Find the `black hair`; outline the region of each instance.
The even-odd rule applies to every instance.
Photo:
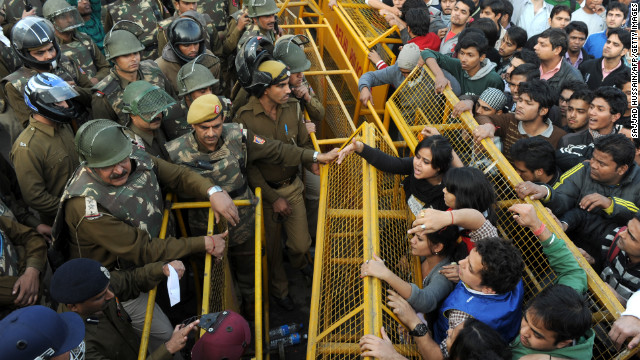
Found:
[[[607,31],[607,39],[613,35],[617,35],[620,41],[625,49],[630,49],[631,45],[631,37],[630,32],[627,31],[623,29],[612,29]]]
[[[532,64],[539,68],[540,64],[540,60],[534,51],[526,48],[522,48],[519,52],[514,53],[514,57],[520,59],[522,59],[525,63]]]
[[[512,357],[511,351],[502,337],[499,333],[488,325],[474,318],[469,318],[462,323],[463,327],[454,341],[449,352],[449,359],[456,360],[482,359],[484,360],[495,359],[510,360]]]
[[[620,89],[621,91],[625,84],[631,82],[631,75],[630,68],[625,68],[625,69],[614,75],[612,75],[612,82],[614,87]]]
[[[501,0],[503,1],[504,11],[503,16],[507,14],[510,22],[513,14],[514,9],[513,5],[510,0]]]
[[[550,109],[556,102],[557,96],[553,90],[548,84],[547,81],[537,79],[533,79],[533,80],[521,83],[519,86],[518,94],[522,97],[522,95],[527,94],[531,99],[539,104],[539,108],[545,108]]]
[[[587,88],[583,88],[578,90],[577,90],[571,95],[570,100],[579,99],[577,100],[582,100],[588,104],[590,104],[593,100],[594,96],[594,92]]]
[[[438,253],[449,258],[453,261],[457,261],[464,258],[467,252],[466,245],[457,241],[460,234],[459,226],[447,226],[437,231],[426,235],[427,238],[430,244],[430,248],[438,244],[442,244],[443,246],[442,250]]]
[[[517,67],[511,72],[511,76],[518,75],[524,75],[526,79],[527,83],[528,82],[532,80],[540,78],[540,74],[539,67],[533,64],[530,64],[526,63]]]
[[[499,38],[500,34],[498,28],[494,22],[490,19],[486,18],[478,18],[469,25],[469,28],[476,28],[482,30],[486,39],[488,43],[488,47],[491,48],[495,47],[495,44]],[[466,47],[460,47],[463,48],[468,48]],[[485,49],[485,54],[487,49]]]
[[[561,92],[568,89],[574,92],[578,90],[586,88],[585,87],[585,83],[582,81],[574,79],[565,79],[560,85],[560,92]]]
[[[564,5],[555,5],[552,9],[552,10],[550,14],[550,19],[551,19],[561,12],[567,12],[571,17],[572,12],[568,6]]]
[[[556,168],[556,159],[555,148],[545,139],[536,135],[535,137],[528,137],[517,140],[511,147],[510,152],[513,161],[523,161],[527,169],[533,172],[538,169],[542,169],[547,175],[551,175],[555,174]]]
[[[636,149],[640,149],[640,137],[636,137],[631,139]],[[635,213],[638,215],[640,215],[640,212]]]
[[[549,28],[544,31],[539,35],[539,39],[542,38],[548,39],[550,43],[553,50],[560,46],[561,51],[559,56],[564,57],[566,51],[568,47],[568,38],[567,34],[564,30],[555,28]]]
[[[475,11],[476,9],[476,7],[475,3],[471,0],[457,0],[456,3],[457,5],[457,2],[461,2],[468,6],[469,8],[469,13],[470,17]]]
[[[494,207],[496,200],[496,196],[495,191],[491,183],[482,171],[476,168],[468,167],[461,167],[459,168],[451,168],[445,175],[442,182],[448,192],[456,196],[455,205],[456,209],[470,208],[483,212],[487,211],[489,215],[487,218],[494,224],[496,219]]]
[[[427,9],[428,8],[426,4],[423,0],[406,0],[401,9],[401,14],[400,18],[405,22],[406,22],[406,14],[412,9],[419,8],[417,9],[423,8]]]
[[[612,115],[619,114],[623,115],[626,111],[628,107],[627,97],[620,89],[609,86],[601,86],[595,90],[594,94],[594,98],[601,98],[605,100],[608,104],[610,108],[610,112]]]
[[[629,5],[622,4],[622,3],[617,1],[613,1],[608,4],[607,9],[607,14],[611,9],[616,9],[622,12],[623,13],[623,17],[626,19],[629,13]]]
[[[479,56],[486,55],[489,45],[485,36],[481,29],[475,28],[466,28],[460,33],[458,42],[455,47],[455,51],[458,52],[462,49],[474,48],[479,52]],[[492,20],[486,19],[490,21]]]
[[[504,6],[504,2],[501,0],[484,0],[481,5],[482,9],[489,7],[494,14],[498,14],[503,15],[505,11]]]
[[[635,156],[635,147],[629,138],[622,134],[609,134],[611,135],[602,136],[594,140],[594,149],[611,155],[614,161],[619,167],[625,165],[632,166]]]
[[[423,36],[429,34],[430,20],[430,16],[428,8],[412,8],[406,12],[405,18],[406,24],[410,29],[413,34],[417,36]]]
[[[520,253],[518,249],[511,245],[508,241],[498,237],[488,237],[477,241],[475,248],[477,252],[482,258],[482,269],[479,271],[482,281],[481,285],[489,287],[498,294],[504,294],[514,290],[522,278],[522,273],[524,269],[524,264]]]
[[[444,137],[440,135],[435,135],[426,138],[419,142],[415,148],[414,153],[418,153],[418,151],[424,148],[430,149],[432,158],[431,161],[431,165],[433,169],[438,169],[438,174],[445,174],[450,168],[453,157],[453,150],[448,140]]]
[[[531,302],[525,314],[531,311],[546,329],[556,333],[555,344],[568,340],[577,340],[584,335],[591,327],[592,314],[583,297],[574,289],[566,285],[558,284],[543,289]],[[532,321],[531,317],[526,317],[528,322]]]
[[[506,33],[513,42],[516,43],[516,48],[520,49],[524,47],[527,41],[528,37],[527,31],[522,28],[514,25],[514,26],[509,27],[506,31]]]
[[[583,33],[585,36],[585,40],[589,35],[588,27],[585,22],[579,21],[571,21],[564,29],[567,35],[570,35],[571,32],[576,31]]]

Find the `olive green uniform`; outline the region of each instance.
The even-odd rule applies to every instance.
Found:
[[[59,45],[61,53],[66,57],[74,59],[79,66],[81,70],[85,72],[89,78],[94,78],[101,80],[109,74],[110,65],[104,55],[93,41],[90,36],[78,31],[72,31],[72,39],[67,42],[61,38],[56,33],[56,39]]]
[[[178,89],[177,76],[180,69],[185,63],[177,57],[172,48],[167,43],[162,52],[162,56],[155,60],[162,72],[169,81],[174,89]],[[209,68],[212,74],[216,79],[220,79],[221,66],[219,61],[216,61],[216,64]],[[220,95],[222,90],[221,89],[220,82],[212,87],[214,94]],[[205,49],[205,54],[216,56],[210,51]]]
[[[153,156],[158,157],[166,161],[170,161],[170,160],[165,148],[167,141],[166,137],[162,129],[153,130],[151,134],[139,128],[132,123],[131,123],[128,128],[124,130],[125,134],[131,138],[135,143],[149,154]]]
[[[74,134],[69,124],[57,124],[53,126],[42,123],[30,117],[28,127],[23,131],[14,144],[11,151],[11,160],[14,165],[22,193],[23,198],[28,205],[39,213],[42,223],[52,225],[56,215],[60,198],[64,190],[66,183],[79,165],[79,159],[74,144]]]
[[[202,25],[206,32],[205,40],[206,48],[218,57],[221,57],[223,48],[221,36],[219,36],[217,28],[213,25],[212,20],[207,14],[202,13],[198,13],[199,19],[195,19]],[[159,23],[158,38],[158,49],[164,49],[168,42],[166,32],[166,28],[175,20],[181,17],[176,10],[171,17],[163,20]]]
[[[282,251],[278,228],[279,224],[274,220],[273,204],[279,197],[286,198],[292,209],[292,214],[283,221],[284,228],[287,234],[287,246],[289,250],[289,258],[292,266],[297,269],[301,269],[307,265],[306,254],[311,244],[311,240],[308,230],[304,200],[302,193],[304,189],[302,182],[297,175],[299,167],[277,165],[265,160],[257,160],[248,165],[248,179],[252,188],[261,187],[263,192],[264,202],[264,215],[265,231],[267,235],[267,254],[270,267],[271,293],[277,297],[282,298],[288,295],[288,284],[287,277],[282,264]],[[292,144],[303,148],[312,149],[312,145],[306,128],[301,118],[301,111],[297,104],[287,102],[277,107],[277,113],[275,122],[268,116],[257,98],[253,95],[247,104],[239,110],[234,121],[242,124],[259,136],[281,141],[286,144]]]
[[[17,222],[6,216],[0,216],[0,237],[2,241],[0,245],[2,252],[0,256],[0,306],[4,309],[13,307],[18,294],[12,294],[13,287],[18,278],[23,274],[27,267],[32,267],[44,274],[46,263],[47,249],[47,245],[43,237],[33,229]]]
[[[1,23],[2,28],[4,33],[7,37],[10,37],[11,30],[16,23],[22,18],[23,11],[25,10],[25,5],[24,0],[4,0],[2,6],[0,10],[0,15],[3,19]],[[38,0],[28,0],[31,4],[36,10],[36,16],[43,17],[43,5],[44,1]]]
[[[292,92],[290,100],[298,100],[307,112],[311,121],[316,125],[316,129],[319,130],[320,127],[325,115],[325,109],[322,103],[313,89],[304,76],[303,80],[300,86],[307,87],[311,99],[308,103],[306,100],[296,98]]]
[[[17,119],[13,110],[8,104],[8,102],[4,93],[4,88],[0,86],[0,127],[3,127],[9,136],[10,143],[12,144],[22,131],[24,127]],[[12,73],[22,65],[20,61],[11,48],[0,41],[0,78],[3,78]]]
[[[0,155],[0,216],[8,217],[30,227],[35,228],[41,223],[36,216],[32,214],[27,205],[22,198],[20,187],[14,169],[4,157]]]
[[[239,2],[236,0],[207,0],[205,1],[198,1],[197,9],[199,13],[207,14],[211,17],[213,24],[217,29],[217,31],[221,34],[225,33],[229,24],[229,16],[239,10]]]
[[[268,39],[269,39],[274,45],[278,37],[274,30],[265,30],[261,28],[256,24],[248,23],[245,30],[242,34],[238,43],[243,44],[250,38],[254,36],[263,36]]]

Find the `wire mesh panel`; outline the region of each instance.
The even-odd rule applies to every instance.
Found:
[[[520,249],[526,266],[523,276],[525,287],[525,305],[543,289],[553,283],[556,277],[541,249],[540,243],[531,231],[518,225],[507,210],[511,204],[525,202],[517,197],[514,190],[516,184],[522,181],[491,140],[483,140],[481,145],[474,142],[470,132],[478,125],[468,112],[463,113],[458,119],[450,116],[452,108],[458,100],[449,88],[442,94],[435,94],[432,74],[426,66],[415,70],[390,98],[386,105],[389,114],[411,148],[415,148],[421,130],[425,125],[434,127],[449,140],[452,146],[465,165],[481,169],[490,180],[497,194],[498,204],[496,211],[498,216],[497,226],[501,236],[512,240],[515,246]],[[533,204],[539,216],[552,231],[563,238],[574,255],[587,274],[589,287],[587,295],[590,308],[592,312],[593,328],[596,334],[596,340],[594,348],[594,359],[625,358],[631,356],[628,352],[620,353],[612,345],[607,335],[612,324],[623,309],[619,302],[586,261],[539,201],[531,202],[528,198],[526,202]]]
[[[410,258],[406,230],[410,223],[404,196],[399,186],[400,177],[378,171],[357,155],[350,155],[341,165],[333,164],[322,168],[322,182],[328,185],[321,189],[316,255],[311,308],[318,310],[311,313],[307,359],[356,359],[360,357],[359,340],[365,334],[379,334],[382,325],[400,352],[411,358],[418,358],[414,344],[404,343],[409,338],[402,336],[398,326],[386,304],[386,290],[389,286],[372,277],[360,278],[360,267],[364,260],[371,259],[374,253],[385,259],[390,269],[406,281],[417,283],[417,264],[415,259]],[[364,123],[354,135],[370,146],[377,147],[389,154],[396,155],[395,149],[384,140],[374,126]]]

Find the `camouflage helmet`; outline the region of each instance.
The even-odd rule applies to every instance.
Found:
[[[173,51],[182,61],[187,62],[192,60],[197,56],[205,52],[205,31],[199,22],[189,17],[175,19],[169,26],[167,30],[167,39],[170,46]],[[194,56],[191,57],[183,54],[178,45],[188,45],[190,44],[199,44],[198,53]]]
[[[75,144],[81,165],[93,168],[98,168],[112,166],[121,162],[131,155],[132,149],[132,143],[122,131],[123,127],[112,120],[104,119],[89,120],[79,128],[75,137]]]
[[[23,63],[29,66],[41,69],[47,69],[50,67],[56,68],[61,54],[58,44],[55,38],[53,25],[46,19],[34,16],[29,16],[18,21],[13,27],[11,31],[11,45],[13,49]],[[49,60],[40,61],[34,58],[29,51],[35,49],[41,48],[50,43],[52,44],[56,51],[56,56]]]
[[[217,84],[220,81],[214,77],[210,70],[199,62],[199,58],[196,58],[181,67],[177,74],[178,95],[182,97],[187,95],[197,90],[203,89]]]
[[[249,0],[244,4],[247,8],[248,15],[250,18],[254,18],[262,16],[267,16],[277,14],[280,10],[276,4],[274,0]]]
[[[150,122],[156,118],[161,113],[168,109],[176,103],[174,99],[161,88],[148,82],[143,80],[139,80],[131,83],[124,89],[122,97],[123,105],[122,112],[141,117],[145,122]]]
[[[278,39],[276,42],[273,54],[275,59],[284,62],[290,69],[291,73],[298,73],[309,70],[311,66],[311,63],[306,56],[303,49],[304,45],[310,42],[306,36],[302,35],[285,35]]]
[[[106,60],[112,60],[119,56],[126,55],[142,51],[145,47],[139,38],[143,33],[143,29],[134,22],[124,20],[116,23],[112,29],[106,34],[103,43]]]
[[[43,6],[43,16],[54,24],[55,29],[61,32],[67,32],[83,26],[84,22],[76,6],[72,6],[65,0],[47,0]]]

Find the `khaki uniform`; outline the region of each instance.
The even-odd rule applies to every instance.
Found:
[[[22,198],[19,184],[14,169],[4,157],[0,155],[0,216],[8,217],[30,227],[34,228],[40,224],[40,220],[32,214],[27,205]]]
[[[23,127],[26,127],[28,122],[31,111],[24,102],[24,89],[28,81],[33,76],[41,72],[24,66],[2,79],[2,84],[9,104],[13,109],[18,120],[22,123]],[[73,81],[76,85],[75,89],[80,95],[74,99],[86,107],[90,107],[91,101],[91,94],[89,89],[93,86],[88,76],[82,72],[76,62],[66,56],[62,55],[56,68],[52,70],[48,71],[60,77],[66,81]]]
[[[291,166],[274,165],[267,160],[257,160],[248,165],[248,179],[252,188],[261,187],[265,201],[264,208],[264,215],[265,231],[267,235],[267,254],[270,267],[270,277],[272,294],[280,298],[285,297],[288,293],[288,284],[287,277],[282,264],[282,252],[279,225],[276,221],[272,206],[275,201],[281,197],[288,201],[292,209],[292,215],[286,218],[282,224],[287,234],[287,246],[289,250],[289,258],[293,268],[300,269],[307,265],[306,254],[311,243],[311,239],[308,230],[303,194],[304,186],[297,175],[299,167]],[[268,116],[257,98],[252,96],[247,104],[239,110],[234,121],[242,124],[259,136],[279,140],[286,144],[291,144],[312,150],[311,139],[301,118],[301,112],[298,104],[288,103],[278,106],[275,122]]]
[[[290,100],[295,100],[299,101],[302,107],[308,112],[309,118],[316,126],[317,131],[319,132],[322,121],[324,120],[325,112],[324,106],[311,86],[308,82],[304,76],[303,81],[300,86],[307,87],[311,98],[311,101],[308,102],[303,99],[299,99],[294,96],[292,92]]]
[[[52,225],[56,215],[60,198],[64,190],[66,183],[80,163],[74,144],[74,134],[69,124],[59,124],[52,126],[39,122],[30,116],[29,126],[23,131],[14,144],[11,151],[11,160],[14,165],[22,193],[23,198],[28,205],[40,214],[41,222],[48,225]]]
[[[130,137],[133,142],[144,150],[150,155],[161,158],[166,161],[170,161],[167,153],[165,147],[167,140],[162,129],[156,129],[151,134],[138,128],[132,122],[129,127],[124,130],[125,134]]]
[[[96,78],[100,81],[109,74],[110,65],[103,54],[98,47],[93,41],[90,36],[78,31],[74,31],[72,35],[72,41],[66,42],[61,38],[55,35],[62,54],[67,57],[74,59],[79,66],[81,70],[85,72],[89,78]]]
[[[116,23],[121,20],[128,20],[137,23],[144,31],[140,39],[146,49],[141,52],[141,60],[152,60],[158,57],[159,54],[157,41],[158,23],[165,18],[171,16],[159,0],[118,0],[114,2],[106,5],[106,17],[103,21],[105,32],[109,32]]]
[[[178,89],[177,76],[180,69],[185,63],[177,57],[177,56],[168,44],[166,44],[162,52],[162,56],[155,60],[162,72],[169,81],[174,89]],[[221,66],[219,61],[209,69],[212,74],[216,79],[220,79]],[[213,90],[214,94],[219,95],[221,94],[221,88],[220,83],[213,86]],[[214,56],[209,50],[205,50],[205,53]]]
[[[129,115],[123,112],[122,95],[126,87],[130,82],[126,79],[119,76],[113,67],[107,76],[91,89],[94,91],[91,103],[93,119],[111,119],[125,126],[130,122]],[[171,96],[176,98],[175,92],[170,82],[164,75],[156,63],[150,60],[140,62],[138,73],[138,80],[144,80],[165,90]]]
[[[180,193],[185,193],[200,199],[207,199],[207,190],[213,186],[212,182],[187,169],[150,156],[136,147],[130,159],[136,164],[125,186],[119,187],[115,193],[113,186],[107,186],[87,172],[87,168],[81,166],[69,182],[62,197],[59,210],[53,228],[54,240],[63,247],[67,242],[70,258],[85,257],[98,261],[110,270],[116,268],[129,268],[134,265],[139,266],[152,262],[174,260],[190,254],[206,251],[203,237],[157,239],[160,231],[164,201],[160,192],[160,185]]]
[[[33,229],[23,225],[5,216],[0,216],[0,236],[3,240],[0,246],[2,250],[2,255],[0,255],[0,306],[12,308],[17,295],[12,294],[13,287],[18,278],[23,274],[27,267],[32,267],[44,274],[45,270],[47,255],[47,245],[43,237]]]

